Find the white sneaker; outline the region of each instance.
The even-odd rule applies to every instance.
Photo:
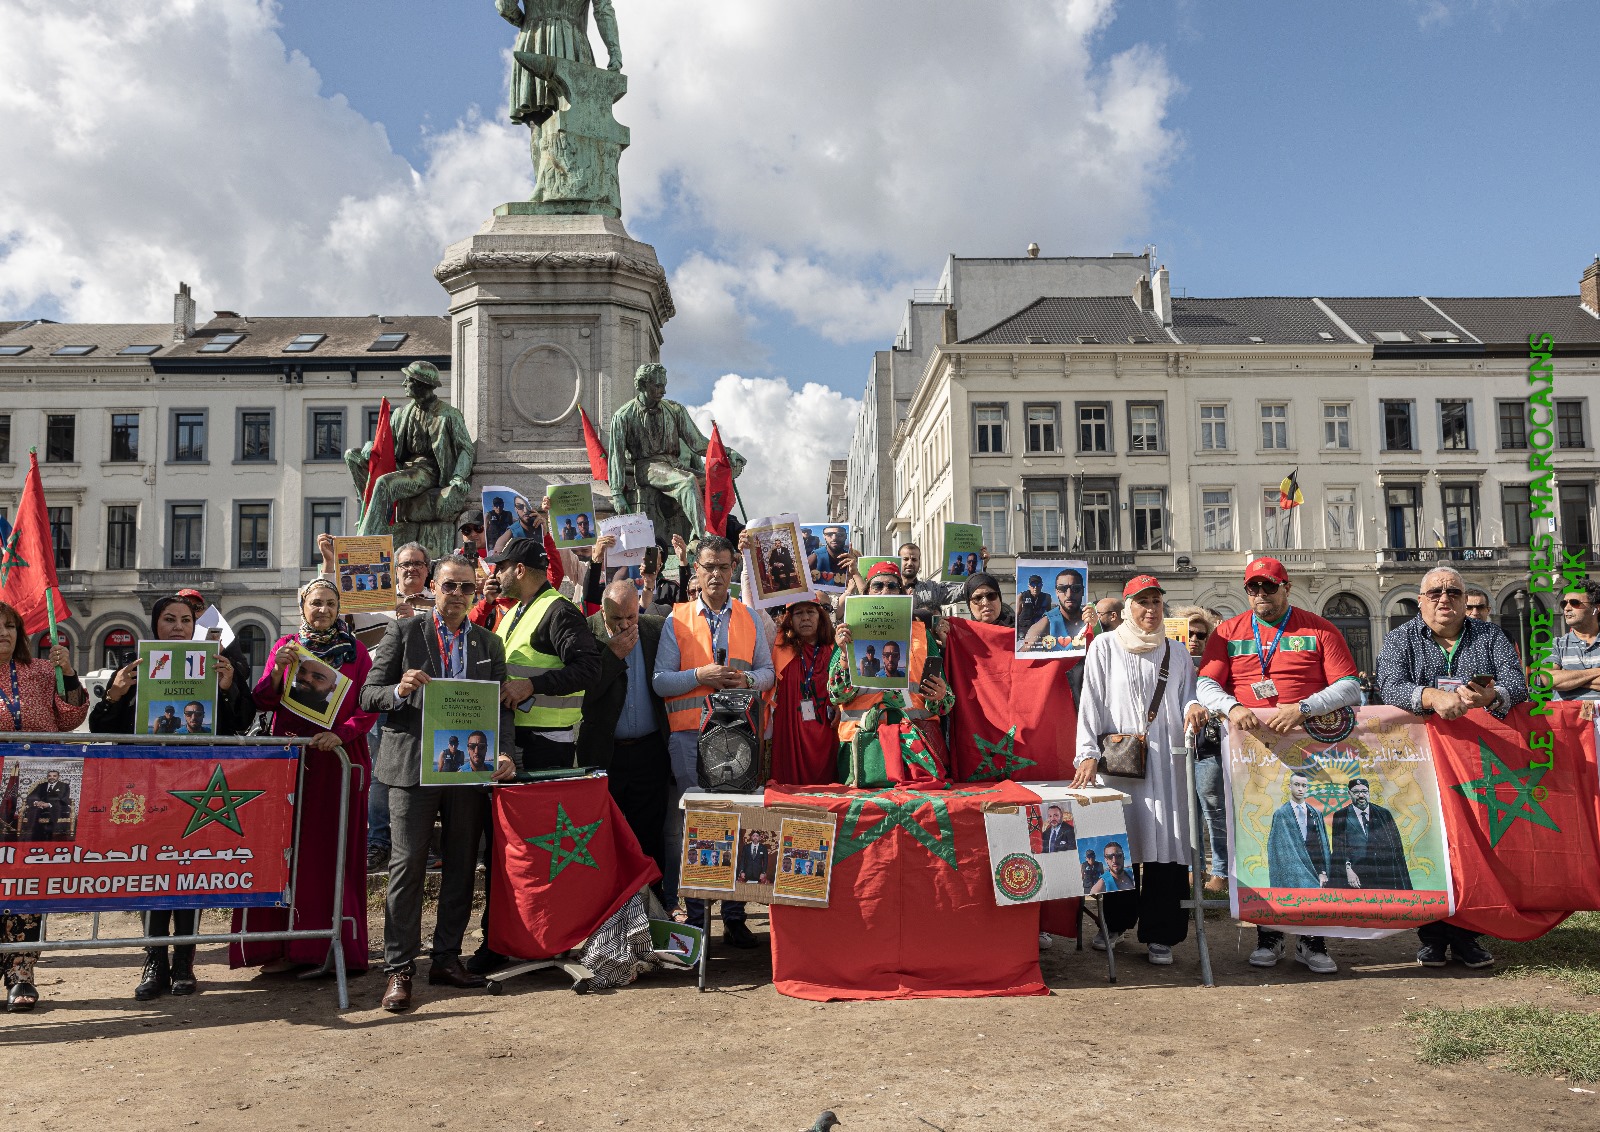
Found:
[[[1303,938],[1296,942],[1295,961],[1308,967],[1314,973],[1334,973],[1338,970],[1336,962],[1329,956],[1325,950],[1313,950]]]
[[[1173,965],[1172,947],[1153,943],[1148,945],[1148,959],[1151,964],[1158,965]]]
[[[1284,939],[1280,937],[1268,945],[1258,946],[1250,955],[1248,961],[1251,966],[1262,968],[1269,968],[1275,966],[1285,953],[1286,947]]]
[[[1045,950],[1051,948],[1054,942],[1052,934],[1041,932],[1039,935],[1039,946],[1040,950]]]
[[[1091,945],[1094,950],[1103,951],[1107,950],[1107,944],[1100,934],[1096,934]],[[1113,949],[1121,942],[1125,933],[1121,932],[1117,932],[1110,935],[1110,945]]]

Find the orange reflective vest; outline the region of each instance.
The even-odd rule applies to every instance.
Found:
[[[674,605],[671,617],[676,642],[679,647],[679,671],[688,671],[716,663],[709,624],[701,611],[702,602],[697,601]],[[758,631],[752,613],[741,601],[731,601],[726,667],[748,672],[753,666]],[[666,699],[669,727],[672,732],[699,730],[703,701],[711,690],[701,684],[685,695]]]
[[[924,665],[928,655],[927,629],[921,621],[913,620],[908,672],[912,690],[907,700],[906,718],[917,720],[931,718],[923,696],[915,690],[922,682]],[[861,721],[869,709],[882,701],[882,690],[873,689],[860,692],[842,707],[838,731],[841,743],[849,743],[854,739]]]

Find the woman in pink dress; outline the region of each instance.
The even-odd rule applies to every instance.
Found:
[[[342,940],[347,970],[358,972],[368,969],[365,868],[367,829],[367,794],[371,764],[367,736],[376,716],[358,709],[358,691],[372,665],[368,652],[338,619],[340,594],[333,584],[321,576],[301,587],[300,602],[303,620],[299,631],[276,641],[253,693],[257,707],[272,714],[271,735],[313,736],[304,752],[303,781],[298,797],[300,836],[299,866],[293,898],[294,928],[312,930],[327,927],[333,893],[341,765],[332,748],[342,745],[354,770],[347,810],[343,911],[346,922]],[[351,683],[328,731],[282,707],[284,673],[298,645],[341,672]],[[326,941],[298,940],[230,945],[230,967],[260,965],[265,975],[301,966],[321,966],[328,957]],[[233,922],[234,931],[281,931],[289,928],[289,909],[258,908],[236,910]]]

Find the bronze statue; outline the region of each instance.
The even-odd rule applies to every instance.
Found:
[[[608,456],[612,501],[618,514],[641,512],[651,516],[659,539],[677,533],[688,539],[705,533],[704,507],[705,475],[704,457],[709,443],[682,405],[666,398],[667,370],[657,362],[640,365],[635,375],[636,397],[613,412],[608,432]],[[735,477],[743,470],[746,460],[729,448],[728,457]]]
[[[394,438],[396,470],[380,476],[355,532],[359,535],[393,534],[397,541],[421,541],[434,558],[449,552],[455,544],[455,520],[468,505],[475,447],[460,411],[438,399],[439,372],[431,363],[418,360],[405,367],[403,387],[409,401],[391,410],[390,423]],[[373,445],[370,441],[359,449],[346,450],[345,461],[355,482],[358,496],[365,492]],[[390,522],[391,511],[396,511],[396,521]]]

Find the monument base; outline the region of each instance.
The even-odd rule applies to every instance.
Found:
[[[434,275],[449,294],[453,336],[450,402],[461,410],[477,446],[473,487],[504,483],[537,500],[546,486],[591,480],[579,414],[581,406],[603,437],[613,409],[634,396],[633,375],[640,364],[659,360],[663,324],[675,313],[665,274],[651,246],[632,239],[619,219],[597,215],[548,215],[525,201],[502,204],[476,234],[449,247]]]

